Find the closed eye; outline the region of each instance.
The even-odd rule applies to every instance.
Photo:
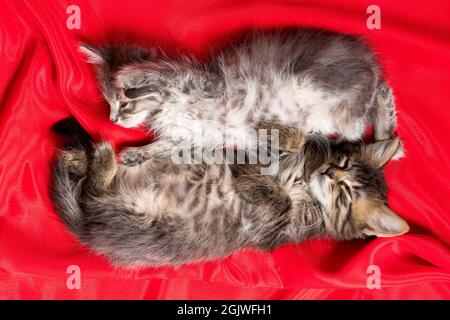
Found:
[[[339,163],[338,168],[345,171],[350,169],[350,162],[349,158],[345,157],[347,158],[345,158]]]
[[[134,109],[136,109],[134,104],[129,102],[126,102],[121,104],[120,109],[122,112],[130,114],[134,114],[136,110]]]

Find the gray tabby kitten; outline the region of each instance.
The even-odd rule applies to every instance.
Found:
[[[52,197],[60,216],[72,233],[96,252],[106,255],[114,265],[128,267],[175,265],[220,258],[248,246],[264,250],[271,250],[287,242],[298,242],[311,237],[328,237],[336,239],[351,239],[369,236],[390,237],[408,232],[408,224],[386,206],[386,189],[382,167],[399,148],[399,139],[388,140],[364,146],[348,143],[308,142],[295,128],[263,123],[261,127],[280,129],[281,148],[299,150],[282,153],[278,170],[271,176],[261,176],[257,165],[174,165],[169,157],[146,161],[140,166],[132,167],[116,163],[114,152],[110,144],[104,142],[91,144],[87,134],[74,120],[64,120],[54,125],[57,132],[79,138],[58,155],[53,171]]]
[[[354,141],[361,139],[368,124],[374,125],[375,140],[379,141],[391,138],[396,127],[395,107],[391,90],[383,78],[376,58],[368,46],[357,37],[319,30],[293,29],[256,32],[239,43],[212,55],[208,62],[200,62],[191,57],[184,56],[172,59],[151,49],[123,46],[108,46],[102,47],[80,46],[82,50],[96,66],[98,78],[103,94],[111,109],[110,120],[124,127],[136,127],[144,123],[159,135],[158,141],[147,146],[125,149],[120,156],[124,163],[134,164],[156,155],[167,156],[180,141],[211,148],[236,146],[253,148],[257,143],[249,131],[252,124],[264,121],[294,126],[301,129],[303,133],[339,134],[343,139]]]

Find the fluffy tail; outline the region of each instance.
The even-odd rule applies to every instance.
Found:
[[[54,132],[69,137],[71,142],[58,154],[54,165],[52,174],[51,197],[55,205],[57,212],[72,233],[82,238],[83,232],[83,213],[79,204],[79,198],[83,181],[87,171],[88,157],[91,147],[91,138],[88,134],[74,118],[67,118],[56,123],[52,128]]]

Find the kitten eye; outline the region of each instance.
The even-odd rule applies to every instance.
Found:
[[[121,102],[119,106],[120,109],[124,109],[128,104],[128,102]]]
[[[338,166],[340,168],[338,169],[344,170],[348,170],[350,167],[350,162],[349,158],[345,157],[347,158],[342,159]]]

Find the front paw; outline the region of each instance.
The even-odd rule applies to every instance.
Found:
[[[98,162],[105,163],[114,162],[115,158],[115,154],[113,148],[111,144],[105,141],[95,144],[94,149],[94,159]]]
[[[135,166],[140,164],[147,160],[148,158],[147,153],[143,152],[136,148],[127,148],[120,153],[120,159],[122,164],[129,166]]]
[[[402,140],[400,140],[400,144],[397,150],[392,157],[391,160],[399,160],[405,157],[406,152],[405,151],[404,144]]]

